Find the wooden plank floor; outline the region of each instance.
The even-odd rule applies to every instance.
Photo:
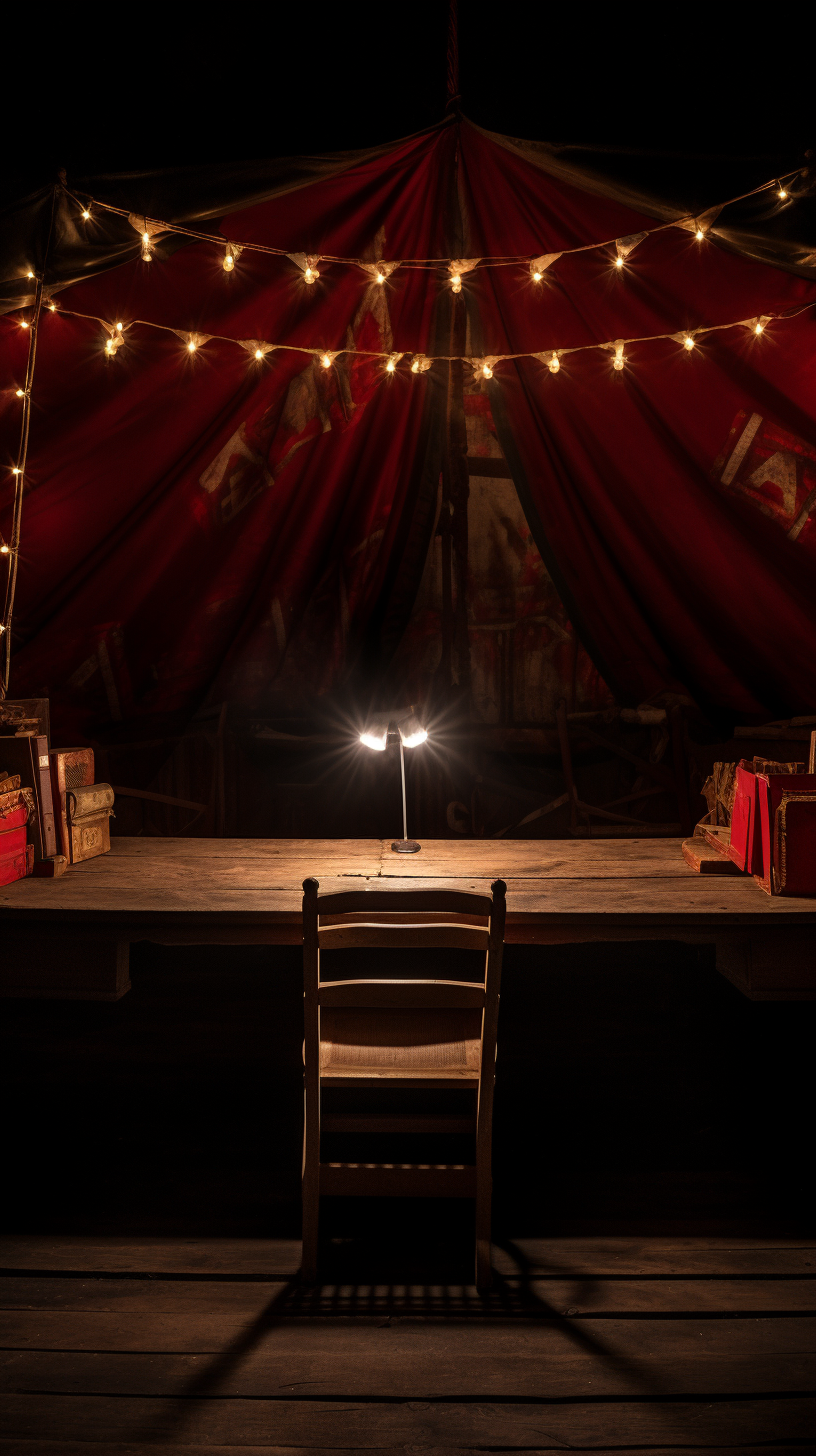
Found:
[[[709,1238],[568,1238],[509,1242],[494,1251],[496,1287],[485,1300],[463,1284],[355,1284],[351,1278],[306,1290],[295,1280],[300,1248],[294,1241],[47,1238],[7,1238],[2,1245],[1,1451],[29,1456],[121,1456],[308,1451],[509,1451],[772,1452],[813,1450],[816,1410],[813,1398],[816,1241]]]

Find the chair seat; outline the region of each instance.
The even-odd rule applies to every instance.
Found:
[[[321,1012],[320,1081],[409,1080],[453,1084],[478,1083],[481,1057],[481,1012],[476,1010],[425,1009],[399,1010],[354,1008],[324,1008]]]

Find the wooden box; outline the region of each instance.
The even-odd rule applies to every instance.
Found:
[[[761,858],[752,871],[757,881],[768,894],[809,896],[816,895],[816,774],[769,775],[759,773],[756,778],[761,847]]]
[[[70,844],[70,861],[75,863],[110,852],[110,833],[109,820],[113,813],[114,789],[108,784],[93,784],[66,790],[66,804]]]
[[[71,861],[71,838],[69,829],[66,796],[67,791],[92,785],[94,781],[94,751],[90,748],[70,748],[50,751],[50,764],[55,818],[57,827],[58,848],[67,859]]]

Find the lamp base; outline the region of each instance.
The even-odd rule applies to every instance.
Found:
[[[421,846],[416,840],[405,839],[392,842],[392,851],[403,854],[412,854],[420,851]]]

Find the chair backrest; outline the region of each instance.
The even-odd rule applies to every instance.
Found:
[[[505,921],[506,883],[496,879],[489,895],[455,890],[359,890],[319,895],[319,882],[313,878],[303,881],[304,1006],[307,1059],[319,1041],[319,1007],[417,1008],[482,1009],[482,1066],[494,1060]],[[350,948],[466,949],[484,952],[484,974],[479,980],[463,981],[430,978],[321,980],[320,950]]]

